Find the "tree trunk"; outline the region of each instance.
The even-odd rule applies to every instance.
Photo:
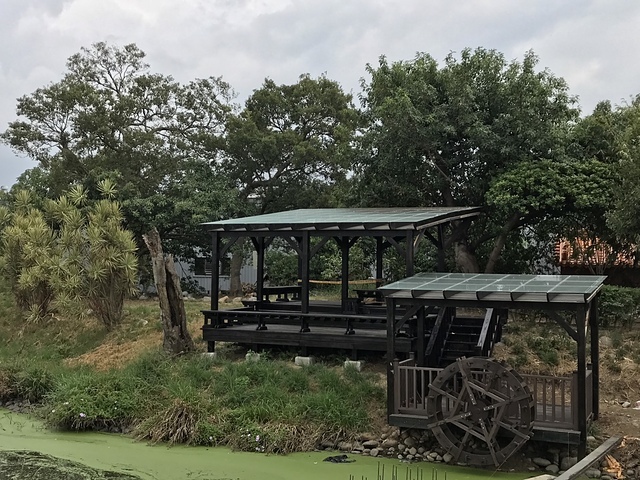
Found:
[[[513,214],[496,239],[485,269],[485,273],[493,273],[496,265],[501,256],[502,251],[506,243],[507,238],[510,232],[516,228],[520,220],[520,215],[517,213]]]
[[[467,244],[459,242],[455,243],[455,253],[456,263],[458,267],[462,273],[480,273],[480,268],[476,256],[471,252]]]
[[[163,254],[161,240],[158,232],[155,228],[142,236],[151,255],[153,275],[160,305],[163,330],[163,349],[168,353],[175,355],[195,350],[195,346],[187,328],[187,319],[180,284],[180,280],[176,272],[172,256]]]

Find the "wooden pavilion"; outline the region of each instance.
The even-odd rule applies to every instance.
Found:
[[[433,428],[440,441],[451,445],[451,452],[483,462],[492,457],[497,465],[503,456],[512,453],[530,436],[520,430],[525,422],[532,422],[534,440],[577,445],[581,459],[585,455],[587,431],[590,422],[598,418],[599,392],[599,359],[597,305],[598,294],[606,277],[597,276],[543,275],[504,275],[448,273],[422,273],[380,288],[386,297],[387,319],[387,355],[388,421],[392,425],[410,428]],[[447,369],[429,363],[429,353],[445,338],[441,332],[450,330],[456,316],[456,309],[487,309],[480,344],[485,343],[486,331],[491,331],[491,319],[508,309],[543,311],[563,328],[576,343],[577,371],[571,376],[562,377],[533,375],[522,375],[481,360],[466,364],[458,359],[459,369],[452,363]],[[427,347],[403,362],[397,359],[397,337],[399,329],[409,316],[416,316],[422,324],[433,311],[438,312]],[[484,442],[492,450],[484,457],[462,452],[470,438]],[[497,439],[499,430],[511,437],[512,443],[501,452]],[[587,341],[590,346],[590,354],[587,358]],[[485,429],[478,426],[492,425]]]
[[[300,347],[303,351],[310,347],[318,347],[351,350],[353,357],[360,350],[387,350],[386,313],[382,296],[373,289],[361,289],[353,299],[349,295],[349,250],[359,238],[367,237],[376,239],[376,281],[383,277],[383,254],[387,248],[395,248],[405,259],[406,275],[413,275],[415,250],[419,242],[425,238],[437,247],[439,271],[444,269],[445,226],[452,222],[469,222],[481,213],[480,207],[445,208],[303,209],[214,222],[203,224],[212,237],[212,264],[211,309],[204,311],[203,339],[208,342],[208,350],[213,353],[216,341],[242,343],[256,346],[277,345]],[[218,310],[219,274],[220,260],[237,240],[242,237],[250,239],[257,254],[257,268],[256,301],[244,301],[243,307],[229,310]],[[309,260],[329,241],[335,241],[342,252],[340,302],[310,301]],[[295,285],[266,285],[264,281],[265,267],[265,251],[276,236],[284,239],[297,254],[299,283]],[[408,352],[415,350],[416,342],[424,343],[425,332],[420,332],[420,339],[414,322],[410,322],[396,341],[396,349]]]

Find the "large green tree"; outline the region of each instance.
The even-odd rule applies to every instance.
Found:
[[[640,207],[638,201],[640,194],[640,94],[628,103],[613,108],[607,102],[600,107],[606,112],[603,130],[607,133],[600,136],[602,145],[600,151],[607,155],[618,165],[620,187],[615,189],[612,204],[607,216],[607,224],[621,241],[638,246],[640,242]]]
[[[461,222],[455,223],[446,243],[455,247],[457,266],[464,271],[496,271],[507,240],[525,227],[534,227],[542,220],[591,207],[588,198],[591,187],[599,187],[599,165],[576,157],[569,149],[573,127],[579,116],[576,99],[570,96],[565,81],[548,71],[539,69],[537,57],[531,52],[526,53],[522,61],[508,61],[498,52],[480,48],[463,50],[459,56],[450,54],[440,66],[429,54],[418,54],[414,60],[390,63],[382,56],[377,67],[368,66],[369,80],[363,82],[363,100],[368,126],[361,139],[361,150],[355,166],[355,198],[362,205],[453,206],[485,206],[485,216],[472,224]]]
[[[203,210],[209,209],[208,219],[215,218],[226,203],[229,190],[222,177],[216,175],[216,161],[227,116],[232,110],[232,90],[221,78],[198,79],[182,85],[171,77],[151,72],[144,60],[146,54],[133,44],[119,48],[100,42],[70,57],[67,63],[67,71],[61,79],[18,99],[17,112],[20,118],[10,124],[0,138],[20,154],[25,154],[38,162],[37,166],[23,175],[18,184],[51,198],[56,197],[73,185],[82,185],[90,196],[97,197],[97,183],[107,177],[118,186],[118,195],[128,224],[140,242],[142,234],[156,226],[163,238],[176,240],[173,245],[191,246],[206,245],[197,223],[203,219]]]
[[[327,207],[333,204],[332,192],[335,185],[345,179],[353,137],[359,120],[359,113],[352,103],[352,97],[344,92],[339,84],[323,76],[318,78],[302,75],[297,83],[290,85],[279,85],[269,79],[249,97],[241,113],[229,117],[225,155],[221,162],[227,176],[235,182],[240,199],[244,204],[243,213],[265,213],[297,208]],[[242,262],[242,250],[239,246],[234,253],[231,266],[231,294],[240,294],[239,272]]]
[[[233,178],[243,198],[250,199],[260,212],[269,212],[292,208],[327,206],[331,203],[330,188],[344,177],[348,167],[351,142],[359,120],[359,113],[353,105],[351,95],[345,93],[339,84],[323,76],[315,79],[303,74],[297,83],[290,85],[279,85],[269,79],[249,97],[243,110],[229,119],[226,148],[226,156],[223,161],[223,166],[229,177]]]

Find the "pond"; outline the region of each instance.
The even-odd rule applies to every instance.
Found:
[[[431,479],[435,467],[440,479],[456,480],[479,480],[485,478],[500,480],[520,480],[527,477],[526,473],[496,473],[476,469],[446,466],[427,463],[407,464],[391,459],[380,459],[356,455],[348,456],[356,462],[341,464],[322,462],[331,453],[325,452],[300,453],[283,456],[238,452],[219,447],[214,448],[158,445],[151,446],[121,435],[94,433],[59,432],[46,429],[41,422],[26,415],[19,415],[0,408],[0,451],[29,451],[75,462],[94,469],[121,472],[144,479],[165,480],[223,480],[349,480],[350,478],[376,480],[383,467],[385,472],[384,480],[392,480],[392,471],[396,468],[398,479],[421,477]],[[12,476],[6,471],[0,471],[0,480],[26,477]],[[116,478],[111,475],[102,478]]]

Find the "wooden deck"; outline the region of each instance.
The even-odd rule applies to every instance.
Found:
[[[370,351],[385,352],[387,348],[387,327],[384,307],[376,305],[367,305],[348,313],[341,312],[338,302],[321,301],[313,302],[311,313],[301,313],[300,302],[293,301],[249,303],[243,308],[226,310],[204,310],[203,340],[209,342],[210,347],[217,342],[229,342],[252,345],[252,349],[266,346],[286,346],[300,348],[306,354],[306,348],[319,348],[350,351],[353,359],[357,356],[358,351]],[[416,344],[415,329],[410,321],[402,332],[398,342],[397,351],[405,353],[412,351]]]

